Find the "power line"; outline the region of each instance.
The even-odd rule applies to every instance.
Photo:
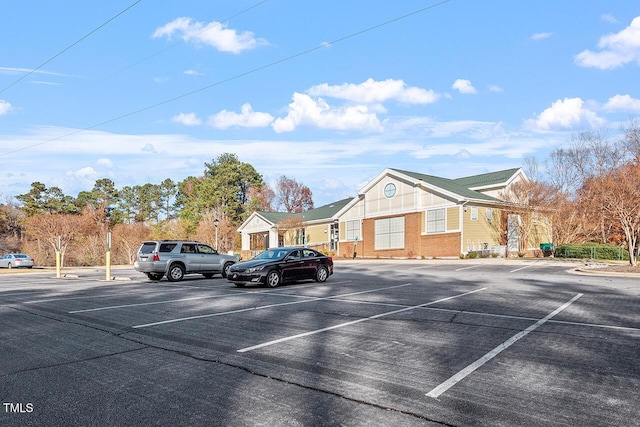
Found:
[[[118,74],[134,67],[180,45],[205,32],[213,28],[222,24],[222,22],[226,22],[247,12],[267,2],[269,0],[263,0],[219,22],[215,22],[210,24],[200,31],[194,34],[189,38],[181,40],[142,59],[110,74],[100,79],[93,83],[94,85],[109,79]]]
[[[85,131],[92,130],[102,126],[175,101],[232,81],[255,73],[308,54],[324,48],[328,46],[340,43],[347,40],[418,14],[442,5],[452,0],[444,0],[442,1],[406,14],[381,23],[322,44],[289,56],[218,81],[200,88],[130,112],[96,124],[44,141],[30,145],[11,151],[0,152],[0,157],[22,151],[51,142],[75,135]]]
[[[82,37],[53,56],[10,84],[1,90],[0,89],[0,94],[12,87],[41,68],[52,61],[84,40],[120,16],[125,13],[143,0],[138,0],[105,22]]]

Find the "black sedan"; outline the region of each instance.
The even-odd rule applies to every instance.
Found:
[[[282,283],[307,279],[313,279],[319,282],[324,282],[333,272],[333,262],[332,258],[312,249],[296,247],[281,247],[270,249],[247,261],[237,263],[231,266],[226,279],[233,282],[238,287],[243,287],[248,283],[262,284],[273,288]]]

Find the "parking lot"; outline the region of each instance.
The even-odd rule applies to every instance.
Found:
[[[640,278],[575,274],[576,265],[550,260],[401,260],[336,261],[334,275],[325,283],[301,282],[272,289],[248,286],[242,290],[220,277],[187,276],[183,282],[153,282],[131,269],[113,269],[114,281],[104,281],[104,269],[84,269],[57,280],[53,271],[0,275],[0,396],[3,402],[0,425],[314,425],[380,425],[627,426],[640,425]]]

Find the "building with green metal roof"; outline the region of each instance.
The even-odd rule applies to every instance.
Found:
[[[340,257],[455,257],[472,252],[488,253],[492,251],[504,254],[518,247],[518,215],[505,213],[509,204],[504,198],[507,190],[517,182],[528,181],[522,169],[517,168],[452,179],[397,169],[387,168],[366,184],[355,197],[341,200],[298,214],[275,212],[254,212],[238,229],[242,236],[242,255],[246,258],[268,248],[293,244],[309,246]],[[550,235],[543,230],[541,240],[550,241]]]

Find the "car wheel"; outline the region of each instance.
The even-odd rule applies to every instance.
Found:
[[[13,268],[12,264],[10,263],[9,262],[7,268],[11,269],[12,268]]]
[[[273,288],[277,287],[280,283],[281,279],[279,273],[276,271],[272,271],[268,273],[266,280],[266,285],[271,288]]]
[[[184,267],[183,267],[179,264],[172,264],[167,275],[167,279],[172,282],[175,282],[180,281],[183,279],[185,272]]]
[[[160,273],[147,273],[147,276],[150,280],[155,281],[160,281],[164,274]]]
[[[328,271],[326,267],[322,266],[317,269],[315,280],[318,282],[324,282],[327,280],[328,276]]]
[[[204,278],[207,279],[211,279],[213,277],[213,273],[203,273]]]
[[[230,262],[228,262],[224,264],[222,272],[222,277],[226,278],[228,275],[230,267],[234,264]]]
[[[245,283],[235,283],[235,286],[239,288],[241,288],[245,287]]]

